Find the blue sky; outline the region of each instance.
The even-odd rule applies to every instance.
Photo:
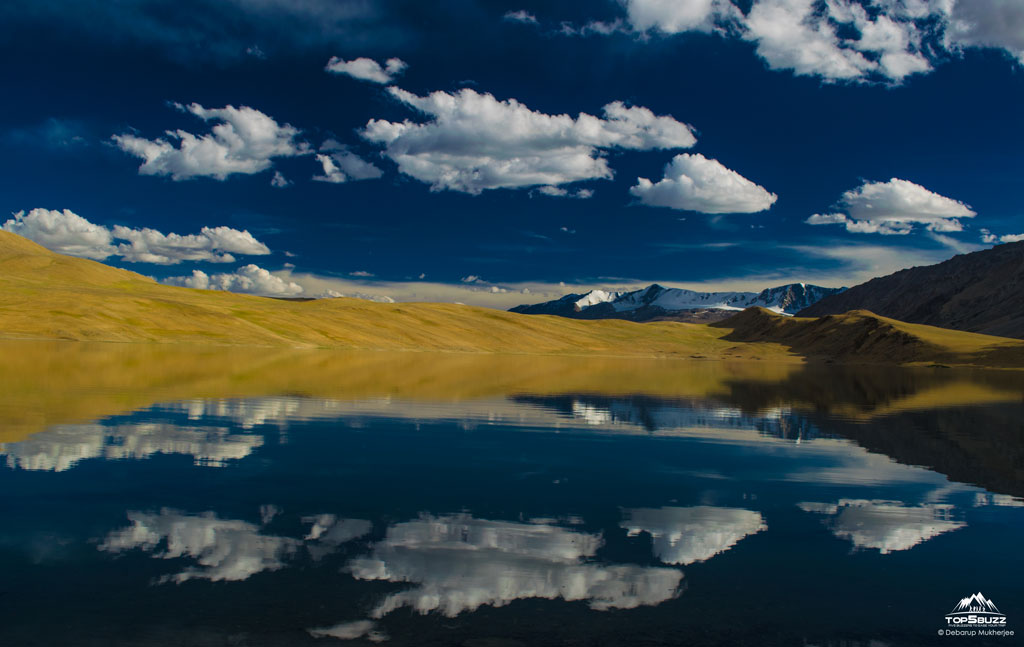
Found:
[[[179,284],[282,295],[339,294],[450,301],[505,307],[599,287],[663,284],[708,289],[758,289],[795,280],[837,286],[1016,239],[1024,230],[1019,202],[1024,146],[1024,3],[1007,0],[636,0],[580,2],[377,2],[254,0],[107,3],[14,0],[0,8],[0,72],[7,99],[0,115],[0,224],[49,246]]]

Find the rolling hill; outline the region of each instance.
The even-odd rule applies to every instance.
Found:
[[[720,340],[722,332],[699,325],[657,324],[647,326],[621,321],[586,322],[547,317],[529,317],[491,309],[439,303],[378,303],[346,298],[294,301],[162,285],[144,276],[91,261],[57,254],[14,234],[0,231],[0,336],[10,339],[48,339],[338,348],[374,350],[429,350],[479,352],[600,354],[640,356],[694,354],[710,357],[737,355],[733,344]],[[792,355],[780,346],[762,345],[750,353],[780,360]]]
[[[424,350],[537,354],[656,356],[708,359],[757,359],[783,362],[819,358],[855,363],[947,364],[1024,367],[1024,342],[911,325],[860,312],[813,320],[787,317],[754,307],[715,325],[670,322],[640,323],[618,320],[583,321],[551,316],[533,316],[453,304],[429,303],[377,303],[345,298],[295,302],[222,292],[166,286],[137,274],[91,261],[57,254],[13,234],[0,231],[0,337],[8,339],[53,339],[116,342],[145,342],[381,350]]]
[[[729,319],[709,326],[727,329],[728,333],[721,339],[747,343],[768,342],[781,344],[800,355],[850,363],[869,362],[911,364],[929,361],[938,364],[958,364],[982,366],[1024,367],[1024,342],[898,321],[861,310],[816,318],[786,317],[761,308],[750,308]]]
[[[1024,242],[997,245],[990,249],[957,256],[936,265],[911,268],[855,286],[841,293],[829,296],[798,312],[797,316],[816,317],[862,309],[898,320],[1005,337],[1024,338]]]

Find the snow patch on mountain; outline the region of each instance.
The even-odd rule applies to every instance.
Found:
[[[575,301],[575,306],[580,309],[586,308],[601,303],[610,303],[614,302],[625,294],[624,292],[610,292],[598,289],[587,293],[581,298]]]
[[[792,315],[825,297],[839,292],[846,288],[834,289],[800,283],[795,283],[766,289],[760,292],[701,292],[678,288],[668,288],[655,284],[636,291],[613,291],[598,289],[582,294],[571,294],[556,300],[538,304],[518,306],[512,311],[530,314],[553,314],[572,317],[581,316],[596,318],[614,317],[623,313],[633,313],[641,310],[654,316],[684,311],[705,310],[740,311],[753,306],[759,306],[784,315]]]

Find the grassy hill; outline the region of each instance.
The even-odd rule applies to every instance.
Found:
[[[1024,367],[1024,342],[1016,340],[903,322],[879,316],[865,310],[857,310],[838,315],[829,315],[817,318],[784,317],[760,308],[750,308],[723,322],[710,325],[728,330],[723,340],[750,343],[767,342],[782,344],[792,351],[807,357],[827,358],[835,361],[850,362],[913,364],[925,363],[998,367]]]
[[[657,324],[644,326],[622,321],[583,322],[544,317],[531,317],[483,308],[437,303],[380,304],[354,299],[328,299],[300,302],[161,285],[145,277],[88,260],[59,255],[16,235],[0,231],[0,334],[7,338],[137,342],[173,342],[391,350],[426,350],[528,353],[597,353],[615,355],[697,354],[714,357],[730,356],[733,344],[720,340],[721,332],[698,325]],[[781,346],[759,346],[757,355],[781,359],[788,354]]]
[[[385,350],[422,350],[501,353],[645,356],[720,359],[755,359],[796,362],[805,357],[820,357],[850,362],[883,363],[924,363],[1024,367],[1024,342],[907,324],[860,312],[814,320],[786,318],[754,309],[714,326],[674,322],[638,323],[614,320],[584,321],[548,316],[532,316],[453,304],[429,303],[380,304],[354,299],[328,299],[300,302],[162,285],[140,275],[91,261],[57,254],[14,234],[0,231],[0,337],[11,339],[47,339]]]

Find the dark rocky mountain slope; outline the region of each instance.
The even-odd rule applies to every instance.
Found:
[[[826,297],[796,314],[802,317],[818,317],[861,309],[902,321],[1006,337],[1024,338],[1024,241],[999,245],[990,249],[957,256],[937,265],[911,268],[855,286],[843,292]]]

